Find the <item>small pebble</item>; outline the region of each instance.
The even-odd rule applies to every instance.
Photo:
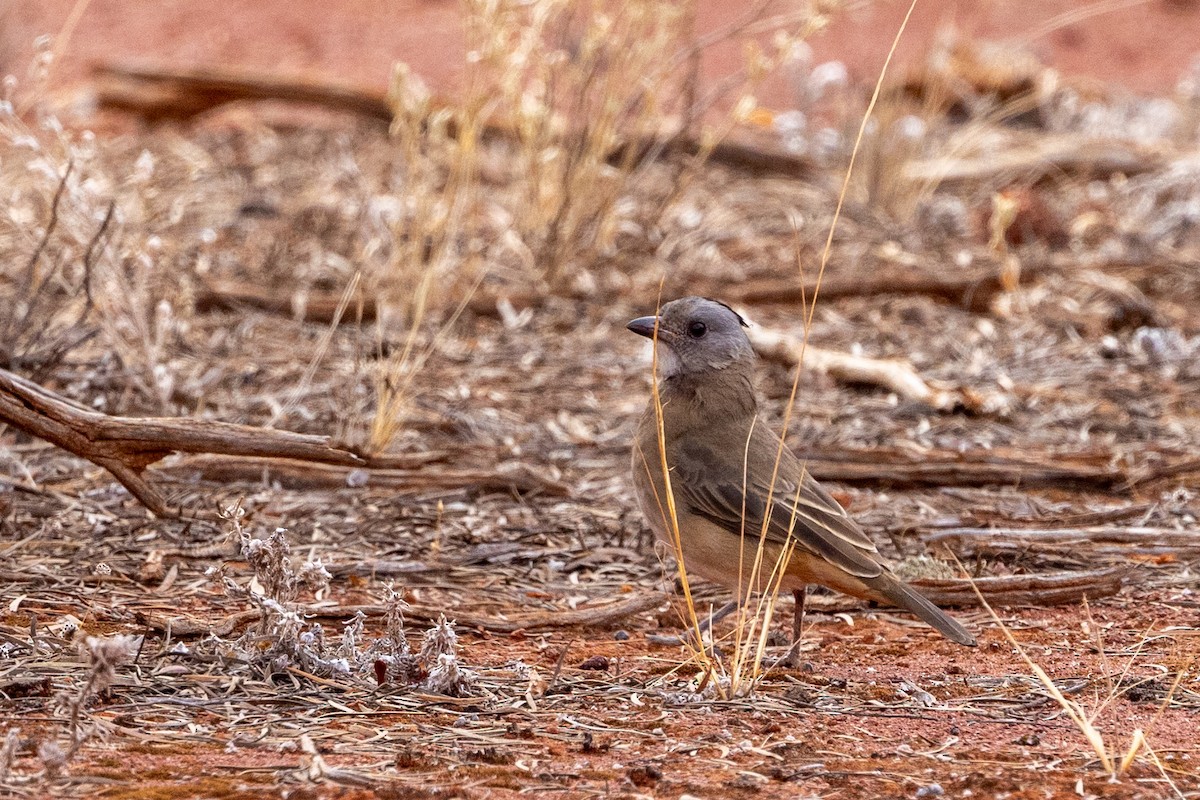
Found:
[[[584,670],[606,671],[609,667],[609,662],[608,658],[602,655],[597,655],[588,658],[579,665],[579,669]]]
[[[944,795],[944,790],[939,784],[935,783],[922,787],[915,793],[917,798],[939,797]]]
[[[619,630],[614,633],[614,639],[617,641],[626,641],[630,639],[630,635],[627,631],[623,630]]]

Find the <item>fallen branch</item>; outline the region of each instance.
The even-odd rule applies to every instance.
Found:
[[[1163,152],[1132,141],[1115,141],[1110,138],[1090,139],[1072,135],[1050,136],[1040,133],[1037,137],[1012,143],[1007,149],[998,151],[993,148],[978,156],[958,157],[948,156],[912,161],[904,165],[900,175],[906,180],[934,186],[947,184],[989,181],[1005,183],[1017,179],[1031,183],[1049,175],[1082,174],[1101,178],[1118,172],[1128,175],[1160,169],[1166,162]]]
[[[225,456],[207,456],[190,460],[186,463],[159,468],[156,472],[180,478],[192,477],[215,482],[259,481],[299,490],[314,489],[361,488],[390,489],[402,494],[412,494],[438,490],[506,491],[526,494],[537,491],[557,496],[569,496],[569,487],[547,476],[544,472],[519,462],[499,465],[491,469],[452,469],[427,466],[417,469],[375,468],[368,458],[359,466],[299,462],[280,459],[249,459]]]
[[[904,265],[888,259],[883,259],[870,274],[841,276],[824,275],[819,284],[819,297],[823,302],[847,297],[918,295],[953,304],[972,311],[983,312],[989,311],[996,296],[1006,290],[1001,265],[987,260],[978,266],[946,266],[936,270]],[[776,304],[795,305],[810,302],[818,288],[816,280],[801,282],[794,279],[766,278],[748,281],[735,286],[714,287],[706,292],[734,304],[764,305]],[[1022,263],[1020,281],[1027,282],[1059,269],[1055,262]]]
[[[889,254],[878,252],[872,257],[871,269],[861,268],[852,275],[827,274],[820,282],[818,296],[823,301],[849,297],[918,295],[980,313],[991,313],[996,299],[1013,288],[1014,277],[1018,285],[1027,285],[1054,275],[1066,275],[1084,284],[1113,304],[1116,318],[1105,324],[1105,328],[1135,327],[1140,324],[1162,325],[1165,319],[1134,281],[1121,276],[1121,272],[1132,272],[1145,278],[1147,262],[1134,258],[1081,260],[1073,253],[1057,253],[1044,257],[1020,259],[1019,274],[1006,273],[1006,267],[989,255],[981,254],[968,266],[937,264],[927,267],[919,265],[917,257],[905,253]],[[743,282],[737,285],[700,286],[697,293],[718,297],[734,305],[786,305],[803,306],[811,301],[818,286],[815,280],[802,282],[792,278],[763,278]],[[1151,271],[1160,277],[1167,268],[1184,268],[1195,259],[1155,259]]]
[[[1106,545],[1125,554],[1152,555],[1176,555],[1193,557],[1200,554],[1200,538],[1193,532],[1177,531],[1145,527],[1110,527],[1063,529],[1008,528],[954,528],[922,533],[921,538],[928,547],[945,546],[963,558],[979,555],[996,555],[1020,553],[1049,548],[1067,552],[1094,552]]]
[[[1009,399],[999,392],[983,393],[967,388],[945,388],[932,385],[920,376],[907,361],[875,359],[803,345],[802,338],[759,326],[750,326],[748,334],[756,352],[763,358],[795,366],[803,355],[804,368],[827,374],[840,381],[876,385],[894,392],[905,400],[920,402],[940,411],[965,410],[974,413],[1002,413],[1008,409]]]
[[[1005,606],[1032,606],[1045,607],[1079,602],[1085,597],[1091,600],[1118,594],[1131,570],[1127,567],[1122,566],[1103,569],[1042,574],[983,577],[970,579],[917,579],[909,582],[936,604],[946,606],[978,606],[977,588],[989,604]]]
[[[302,321],[328,325],[334,323],[349,324],[374,322],[378,315],[378,305],[374,297],[361,295],[354,297],[347,308],[338,313],[343,301],[343,293],[309,290],[290,295],[281,295],[277,288],[244,281],[226,280],[211,280],[197,291],[195,302],[196,311],[202,313],[218,311],[240,311],[248,308],[288,317]],[[546,297],[545,293],[513,290],[508,292],[476,293],[467,301],[466,308],[476,314],[498,316],[497,304],[502,298],[519,309],[540,304]]]
[[[255,460],[224,460],[194,461],[178,467],[166,467],[165,472],[208,469],[215,480],[261,479],[265,474],[302,484],[306,480],[321,486],[349,486],[360,480],[368,484],[425,491],[434,488],[472,488],[524,492],[536,490],[566,495],[567,487],[522,464],[487,470],[423,470],[399,468],[420,462],[420,456],[367,458],[327,437],[193,418],[139,418],[112,416],[91,410],[4,369],[0,369],[0,421],[51,443],[108,470],[136,498],[158,517],[178,516],[181,509],[170,507],[144,477],[146,467],[175,452],[248,458]],[[352,480],[352,469],[365,470]]]
[[[235,101],[267,100],[303,103],[391,123],[392,113],[386,94],[350,86],[298,77],[251,71],[209,68],[189,70],[107,63],[95,67],[97,106],[139,115],[152,120],[185,119]],[[749,172],[800,176],[812,170],[812,160],[788,151],[774,138],[735,133],[711,147],[697,136],[686,133],[674,135],[652,135],[639,137],[615,147],[606,157],[610,164],[628,163],[632,153],[633,164],[645,158],[661,159],[669,156],[706,154],[706,160]],[[513,126],[500,122],[485,126],[484,138],[517,138]]]
[[[136,418],[112,416],[91,410],[6,370],[0,369],[0,420],[107,469],[135,497],[158,516],[178,516],[178,509],[171,509],[143,477],[144,468],[174,452],[215,453],[230,455],[280,457],[323,463],[359,465],[364,461],[356,454],[333,444],[331,438],[193,418]]]
[[[653,609],[665,602],[662,595],[652,592],[637,595],[627,599],[595,606],[551,611],[509,618],[489,617],[463,610],[441,607],[407,606],[404,610],[405,619],[436,623],[443,614],[462,628],[505,634],[554,630],[569,627],[601,627],[611,625],[627,617]],[[170,630],[173,636],[226,635],[242,625],[255,621],[261,614],[256,610],[248,610],[227,616],[214,622],[188,617],[138,613],[138,621],[155,630]],[[381,604],[365,605],[329,605],[311,606],[300,609],[301,615],[310,618],[350,619],[360,612],[369,618],[382,617],[388,613],[388,606]]]
[[[1080,602],[1085,597],[1092,600],[1115,595],[1119,592],[1131,571],[1129,567],[1121,566],[1094,570],[968,578],[936,579],[913,579],[908,581],[939,606],[967,608],[980,606],[974,586],[989,604],[1004,606],[1023,606],[1046,607]],[[806,601],[806,609],[822,613],[834,613],[862,610],[863,602],[850,596],[834,593],[810,593]],[[705,598],[704,602],[711,602],[713,598]]]
[[[188,118],[231,102],[245,100],[278,100],[315,105],[333,110],[352,113],[389,123],[393,116],[385,94],[329,82],[251,71],[207,68],[186,70],[113,64],[95,66],[97,106],[135,113],[153,120]]]
[[[896,448],[818,450],[798,448],[796,452],[814,478],[851,484],[887,485],[895,487],[1001,485],[1029,487],[1074,487],[1111,490],[1124,490],[1153,481],[1200,472],[1200,461],[1189,459],[1170,461],[1167,453],[1145,452],[1141,454],[1147,466],[1121,466],[1117,454],[1102,450],[1079,453],[1039,453],[998,448],[963,452],[948,450],[913,451]]]

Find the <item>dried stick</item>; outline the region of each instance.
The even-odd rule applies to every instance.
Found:
[[[326,437],[192,418],[138,418],[111,416],[88,409],[9,371],[0,369],[0,421],[47,441],[105,468],[156,516],[179,516],[180,510],[169,506],[143,476],[146,467],[174,452],[233,457],[200,459],[163,470],[169,473],[197,473],[215,480],[261,479],[264,475],[300,486],[351,486],[352,470],[376,469],[362,474],[363,485],[426,491],[437,488],[528,492],[539,491],[565,497],[569,487],[520,462],[489,469],[413,469],[441,457],[437,454],[369,459]]]
[[[803,345],[802,338],[759,326],[753,326],[747,330],[752,344],[761,357],[795,366],[803,354],[805,368],[828,374],[841,381],[877,385],[894,392],[902,398],[923,403],[937,410],[948,411],[963,409],[977,413],[997,413],[1007,408],[1008,399],[1000,393],[983,394],[966,388],[950,389],[935,387],[919,376],[907,361],[875,359]]]
[[[1001,265],[994,263],[936,271],[886,262],[867,275],[825,276],[820,283],[820,297],[826,301],[839,298],[908,295],[919,295],[954,304],[973,311],[987,312],[997,295],[1004,291]],[[744,282],[737,286],[715,287],[707,292],[731,303],[799,305],[814,295],[815,281],[799,282],[794,279],[763,278]],[[1027,281],[1056,269],[1055,263],[1022,263],[1021,281]]]
[[[1073,135],[1051,136],[1040,134],[1037,139],[1016,142],[1006,150],[968,157],[945,156],[909,162],[902,170],[902,177],[906,180],[934,185],[956,183],[1020,179],[1031,182],[1046,176],[1067,173],[1103,176],[1115,173],[1134,174],[1159,169],[1166,160],[1163,153],[1133,142],[1121,142],[1108,139],[1088,139]]]
[[[113,417],[88,409],[9,371],[0,369],[0,421],[47,441],[105,468],[151,511],[160,516],[178,516],[180,510],[170,508],[143,477],[144,468],[173,452],[216,453],[231,455],[282,457],[322,463],[357,465],[365,463],[357,454],[333,444],[330,438],[199,419]]]
[[[556,610],[510,618],[497,618],[441,607],[406,606],[404,613],[405,619],[436,623],[441,616],[451,618],[462,628],[509,634],[519,631],[535,632],[576,626],[587,627],[601,627],[610,625],[629,616],[657,608],[664,600],[658,592],[637,594],[625,600],[577,609]],[[174,636],[204,635],[211,632],[217,635],[226,635],[238,627],[256,620],[261,616],[259,610],[249,610],[230,615],[214,622],[192,617],[174,617],[162,614],[137,614],[138,621],[155,630],[170,630]],[[365,605],[325,605],[304,607],[300,611],[305,617],[346,619],[360,612],[369,617],[383,617],[389,608],[384,604]]]
[[[1124,566],[1103,569],[1054,573],[983,577],[971,579],[918,579],[909,581],[937,605],[970,606],[979,604],[975,589],[991,604],[1007,606],[1019,605],[1045,607],[1079,602],[1084,596],[1091,600],[1118,594],[1131,570]]]
[[[137,114],[155,120],[188,118],[228,103],[241,100],[277,100],[315,105],[391,123],[392,111],[385,94],[330,82],[320,82],[297,77],[252,71],[208,68],[189,70],[107,63],[95,67],[97,102],[99,106]],[[811,171],[813,161],[788,151],[771,139],[742,137],[707,145],[697,136],[686,131],[675,134],[643,136],[617,146],[607,157],[609,164],[633,163],[648,157],[659,159],[674,155],[693,156],[708,152],[707,160],[749,172],[779,174],[794,177]],[[513,137],[512,126],[501,123],[486,126],[484,137]]]
[[[1200,553],[1200,539],[1194,533],[1145,527],[1109,527],[1054,529],[1009,527],[1005,528],[953,528],[924,533],[921,538],[928,546],[943,545],[962,557],[1028,551],[1032,548],[1061,548],[1077,553],[1085,551],[1091,552],[1106,544],[1126,553],[1149,555],[1173,554],[1193,556]]]
[[[393,115],[385,95],[348,86],[252,71],[208,68],[185,70],[155,67],[140,67],[108,63],[97,66],[94,72],[97,78],[97,102],[99,106],[133,112],[154,119],[186,118],[230,102],[241,100],[281,100],[315,105],[390,122]]]
[[[1000,449],[963,453],[945,450],[930,450],[918,454],[897,448],[875,448],[868,450],[841,450],[797,450],[809,471],[816,479],[852,483],[884,484],[899,487],[934,486],[985,486],[990,485],[1079,487],[1124,490],[1150,482],[1200,471],[1200,460],[1172,458],[1167,452],[1145,452],[1146,461],[1154,466],[1124,468],[1118,465],[1121,460],[1113,451],[1100,450],[1071,454]]]
[[[377,468],[373,461],[365,459],[360,467],[341,464],[313,464],[274,458],[244,458],[223,455],[197,457],[184,463],[162,468],[155,472],[181,477],[195,474],[204,480],[221,482],[268,481],[293,489],[337,489],[351,485],[395,490],[402,493],[426,492],[435,489],[473,489],[485,491],[510,491],[525,494],[537,491],[557,496],[567,496],[570,492],[566,485],[525,464],[517,462],[488,469],[451,469],[426,466],[415,468]]]
[[[377,319],[378,307],[374,297],[361,295],[353,299],[349,313],[338,315],[337,310],[342,299],[342,293],[311,290],[293,297],[282,295],[273,288],[250,282],[229,280],[213,280],[197,291],[195,306],[199,313],[210,313],[214,311],[237,311],[248,308],[298,319],[302,321],[328,325],[337,320],[344,324],[370,323]],[[491,316],[497,316],[497,302],[503,298],[519,309],[540,304],[545,298],[544,293],[525,291],[486,294],[480,291],[467,300],[466,307],[474,313]]]

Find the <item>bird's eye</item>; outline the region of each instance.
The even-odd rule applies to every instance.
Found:
[[[689,324],[688,332],[690,337],[698,339],[706,335],[707,331],[707,326],[702,321],[694,321]]]

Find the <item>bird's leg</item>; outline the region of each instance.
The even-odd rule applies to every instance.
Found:
[[[782,666],[790,668],[797,668],[800,662],[799,658],[806,597],[806,586],[792,590],[795,603],[792,631],[792,642],[786,654],[775,663],[776,666]]]
[[[795,602],[793,622],[793,647],[797,646],[801,639],[803,622],[805,611],[807,587],[803,586],[793,590],[794,604]]]

